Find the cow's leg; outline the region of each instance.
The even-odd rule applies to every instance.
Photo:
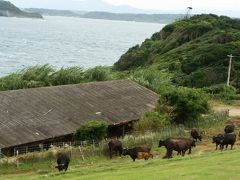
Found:
[[[231,144],[231,151],[232,149],[234,144]]]
[[[220,144],[220,150],[223,151],[224,147],[224,145]]]
[[[168,150],[167,155],[168,158],[172,158],[172,156],[173,150]]]
[[[68,162],[65,166],[65,171],[67,171],[69,164]]]
[[[118,149],[119,153],[120,158],[122,154],[122,148],[120,148]]]
[[[182,156],[184,156],[186,151],[187,150],[182,150]]]
[[[188,153],[189,154],[191,154],[191,148],[190,146]]]
[[[110,158],[111,160],[112,158],[112,152],[111,148],[109,152]]]
[[[226,144],[225,148],[227,151],[228,145],[228,144]]]

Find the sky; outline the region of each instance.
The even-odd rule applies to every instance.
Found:
[[[218,12],[218,14],[222,14],[229,15],[234,14],[240,17],[240,4],[239,0],[8,0],[16,5],[25,8],[33,7],[55,9],[63,9],[76,10],[97,11],[95,10],[102,11],[106,10],[113,11],[117,11],[119,7],[120,13],[124,6],[124,11],[134,11],[134,8],[139,9],[147,10],[150,12],[156,13],[156,9],[158,11],[167,12],[174,11],[178,13],[180,12],[184,12],[189,6],[193,8],[193,13],[213,13]]]
[[[106,2],[116,5],[121,5],[125,4],[142,9],[150,9],[169,10],[177,10],[185,8],[189,6],[193,7],[197,9],[208,10],[240,10],[240,4],[239,0],[103,0]]]

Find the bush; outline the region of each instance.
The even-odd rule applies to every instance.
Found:
[[[196,89],[184,88],[176,88],[169,92],[164,95],[167,105],[172,106],[172,110],[171,117],[174,123],[183,123],[197,120],[201,115],[202,114],[207,113],[209,109],[209,107],[206,95],[201,91]]]
[[[161,128],[165,127],[165,126],[170,124],[170,120],[169,119],[165,114],[161,114],[161,113],[154,111],[156,112],[150,112],[145,114],[140,120],[135,123],[134,124],[134,130],[137,131],[143,132],[150,131],[155,131]]]
[[[51,84],[54,85],[60,85],[73,84],[77,84],[81,82],[83,82],[84,76],[84,72],[83,68],[79,67],[71,67],[67,68],[62,68],[58,71],[57,71],[51,75]]]
[[[140,70],[136,71],[130,75],[130,79],[152,90],[160,94],[169,91],[167,90],[173,86],[172,81],[172,74],[167,72],[154,69],[147,69],[143,70]]]
[[[90,69],[88,69],[85,73],[85,77],[86,81],[105,81],[111,79],[109,75],[111,73],[111,69],[107,67],[101,66],[97,66],[97,67]]]
[[[225,84],[217,84],[219,85],[215,85],[208,87],[203,88],[203,90],[207,93],[211,94],[213,97],[222,99],[227,100],[231,100],[236,99],[237,95],[237,89],[232,86],[228,86]]]
[[[75,134],[75,139],[77,140],[84,141],[86,140],[91,141],[93,140],[98,141],[102,140],[105,136],[107,132],[107,128],[108,126],[106,122],[105,121],[97,120],[92,120],[94,121],[90,121],[84,124],[78,129],[77,130]]]

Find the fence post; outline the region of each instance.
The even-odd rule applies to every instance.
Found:
[[[83,161],[85,161],[85,159],[82,151],[81,146],[78,146],[80,153],[81,156]]]
[[[17,169],[19,167],[19,163],[18,156],[19,153],[17,149],[16,153],[17,157],[17,163],[16,161],[17,165]]]
[[[93,153],[93,157],[95,154],[95,141],[93,139],[92,143]]]

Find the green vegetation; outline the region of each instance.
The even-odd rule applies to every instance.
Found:
[[[40,14],[36,13],[25,12],[21,10],[14,5],[12,3],[8,1],[0,0],[0,16],[11,17],[18,17],[35,18],[43,18]]]
[[[75,139],[78,140],[83,141],[87,140],[91,141],[94,140],[98,142],[102,140],[106,135],[108,126],[106,122],[104,121],[96,120],[92,120],[94,121],[90,121],[84,124],[78,129],[77,130],[75,134]]]
[[[114,179],[124,180],[125,179],[133,180],[142,179],[177,179],[199,179],[217,179],[221,180],[230,179],[239,179],[240,177],[238,172],[238,168],[240,152],[239,150],[232,150],[232,151],[209,153],[202,155],[196,155],[192,156],[180,157],[169,160],[164,160],[157,158],[152,160],[144,161],[138,161],[134,163],[129,159],[124,158],[111,160],[99,160],[99,162],[83,166],[82,165],[71,168],[71,170],[65,173],[53,173],[49,174],[33,173],[16,175],[0,176],[1,178],[6,179],[37,179],[41,178],[46,179],[86,179],[90,180],[101,179],[107,180]]]
[[[222,16],[218,16],[211,14],[208,15],[204,14],[202,15],[196,15],[190,18],[177,21],[164,27],[161,31],[154,34],[150,39],[146,39],[140,46],[138,45],[131,48],[114,64],[114,68],[120,71],[125,71],[134,70],[137,68],[147,69],[145,68],[154,68],[157,70],[163,70],[171,75],[173,84],[191,87],[203,87],[215,84],[225,83],[227,79],[228,59],[227,55],[232,53],[237,55],[240,54],[240,20]],[[234,61],[231,79],[231,83],[235,88],[239,89],[239,64]]]
[[[178,88],[166,94],[165,97],[167,105],[171,106],[172,107],[171,114],[171,119],[176,123],[182,123],[194,121],[198,120],[201,116],[202,114],[206,114],[209,110],[208,100],[204,94],[199,90],[187,88]]]
[[[129,157],[114,157],[110,161],[107,152],[107,143],[103,141],[99,146],[90,146],[82,147],[80,152],[78,148],[60,149],[51,149],[50,151],[38,153],[31,153],[24,156],[19,156],[18,161],[19,164],[17,168],[16,165],[17,161],[10,158],[2,163],[0,163],[1,179],[37,179],[41,178],[62,179],[74,179],[78,178],[85,179],[93,178],[102,179],[154,179],[160,177],[164,179],[174,179],[183,176],[184,179],[193,177],[199,179],[205,178],[216,179],[214,178],[225,179],[231,174],[231,179],[238,179],[237,160],[236,160],[239,155],[239,150],[230,150],[222,152],[218,151],[215,151],[215,145],[211,143],[210,139],[211,135],[218,133],[226,122],[226,117],[216,115],[218,114],[214,114],[206,118],[204,117],[203,122],[198,125],[193,125],[204,131],[204,142],[198,143],[197,147],[193,149],[193,154],[189,156],[181,157],[174,154],[174,158],[169,160],[162,159],[165,153],[165,148],[157,148],[158,141],[167,137],[182,136],[189,136],[189,132],[183,127],[174,127],[164,128],[155,133],[148,133],[144,135],[140,135],[140,134],[127,136],[122,140],[124,147],[131,147],[148,144],[153,146],[153,150],[154,158],[147,161],[136,161],[134,164]],[[71,161],[69,170],[65,173],[58,173],[54,166],[56,163],[56,153],[64,151],[71,154]],[[219,173],[216,173],[219,168],[224,168],[224,172]],[[237,149],[236,145],[233,149]],[[231,166],[230,169],[226,167]]]
[[[62,68],[59,70],[54,69],[48,65],[41,66],[35,66],[27,68],[19,72],[0,78],[0,91],[11,90],[40,87],[61,85],[76,84],[86,82],[112,80],[121,78],[121,73],[114,71],[109,67],[98,66],[94,68],[85,70],[80,67],[76,67]]]

